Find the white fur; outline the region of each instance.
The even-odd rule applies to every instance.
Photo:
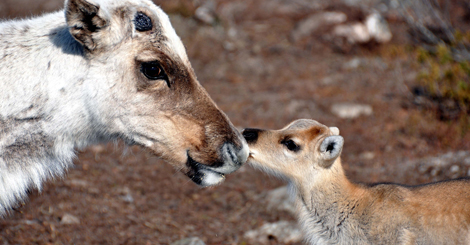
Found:
[[[72,163],[75,148],[82,148],[91,144],[120,138],[149,148],[169,161],[184,164],[190,146],[179,146],[187,143],[185,136],[175,131],[174,120],[158,110],[160,105],[151,94],[137,92],[134,60],[140,50],[133,48],[144,34],[133,32],[132,37],[126,36],[132,22],[124,23],[113,11],[121,7],[135,11],[141,9],[151,12],[158,20],[166,49],[168,57],[175,57],[192,71],[183,45],[170,23],[168,16],[158,7],[148,0],[86,0],[100,6],[98,15],[108,21],[106,36],[93,36],[101,39],[99,45],[107,45],[104,49],[90,57],[80,43],[76,41],[70,33],[64,15],[64,11],[49,14],[33,19],[11,21],[0,23],[0,216],[19,200],[25,199],[28,188],[41,189],[42,182],[49,178],[62,175]],[[222,177],[209,174],[208,184],[220,183]],[[248,151],[246,144],[240,137],[243,146],[239,156],[245,159]],[[208,95],[201,91],[205,106],[215,106],[212,101],[203,97]],[[240,166],[232,166],[226,173],[234,171]],[[233,128],[228,119],[224,118],[224,123]]]

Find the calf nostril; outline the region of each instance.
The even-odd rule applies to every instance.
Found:
[[[243,136],[247,142],[247,143],[251,144],[256,143],[256,142],[258,138],[259,132],[262,131],[258,129],[246,128],[242,133]]]

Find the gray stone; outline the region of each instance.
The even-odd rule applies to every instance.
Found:
[[[200,239],[201,238],[195,237],[189,237],[191,238],[187,238],[176,241],[170,244],[171,245],[205,245],[205,242]]]
[[[411,171],[417,170],[420,174],[424,174],[428,173],[432,177],[436,177],[432,180],[438,180],[443,177],[452,177],[450,178],[462,177],[466,174],[470,176],[470,156],[470,151],[459,151],[457,152],[450,152],[440,155],[416,160],[406,161],[403,164],[405,170],[404,173]]]
[[[79,218],[73,215],[67,213],[63,215],[60,222],[62,224],[68,225],[73,224],[80,224],[80,222]]]
[[[362,59],[358,58],[354,58],[349,61],[343,64],[342,68],[346,70],[351,70],[359,68],[359,67],[365,63]]]
[[[362,115],[363,115],[367,116],[372,115],[373,111],[372,107],[369,105],[360,104],[348,103],[340,103],[338,104],[334,104],[331,109],[331,112],[337,116],[344,119],[351,119],[356,118]]]
[[[332,32],[334,36],[339,37],[345,38],[348,42],[352,44],[361,43],[367,43],[373,40],[377,41],[379,43],[384,43],[389,42],[392,38],[392,34],[390,30],[389,26],[386,20],[378,13],[374,13],[367,16],[364,23],[360,22],[351,23],[339,25],[335,26]]]
[[[454,165],[450,168],[450,172],[452,173],[456,173],[460,171],[460,167],[458,165]]]
[[[273,223],[267,223],[255,230],[248,231],[244,234],[244,238],[246,239],[249,244],[270,244],[273,240],[280,244],[286,244],[300,242],[302,241],[303,237],[302,233],[295,222],[280,221]]]
[[[389,26],[386,20],[378,13],[373,13],[366,17],[365,24],[369,33],[370,37],[380,43],[384,43],[389,42],[392,38],[392,34],[390,30]]]
[[[362,23],[358,22],[355,22],[357,23],[338,25],[333,29],[333,35],[338,37],[342,37],[346,39],[349,43],[353,44],[358,43],[364,43],[369,42],[371,38],[366,25]]]
[[[346,14],[339,12],[321,12],[323,13],[318,13],[311,15],[300,22],[299,23],[292,33],[292,37],[294,41],[298,41],[303,38],[309,36],[321,27],[330,25],[339,24],[345,22],[347,18]]]
[[[210,0],[204,2],[204,4],[196,9],[194,16],[196,19],[206,24],[211,25],[216,23],[217,17],[215,11],[215,5],[214,1]]]
[[[288,0],[271,0],[267,1],[262,1],[260,7],[264,12],[268,13],[273,16],[280,16],[284,15],[291,16],[298,16],[299,14],[303,14],[309,12],[322,9],[329,5],[330,0],[314,0],[316,1],[308,0],[294,0],[296,1]]]
[[[120,195],[120,198],[125,202],[129,203],[133,203],[134,201],[134,199],[131,192],[130,188],[126,187],[124,187],[117,190]]]
[[[375,153],[373,152],[367,151],[362,153],[358,156],[362,159],[369,160],[371,160],[375,158]]]

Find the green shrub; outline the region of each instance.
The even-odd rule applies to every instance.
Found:
[[[457,102],[462,111],[468,114],[468,105],[470,101],[470,62],[466,60],[462,61],[458,61],[453,58],[453,54],[450,47],[444,44],[440,44],[434,48],[435,52],[426,50],[420,47],[416,49],[416,59],[421,65],[421,71],[418,77],[418,82],[429,92],[432,97],[440,99],[451,99]]]

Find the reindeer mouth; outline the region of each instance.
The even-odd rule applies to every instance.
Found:
[[[186,173],[189,178],[194,182],[199,185],[204,187],[209,186],[217,185],[221,183],[225,180],[225,175],[222,173],[218,172],[211,168],[196,161],[188,154],[187,155],[187,161],[186,165],[188,166],[190,170]]]

